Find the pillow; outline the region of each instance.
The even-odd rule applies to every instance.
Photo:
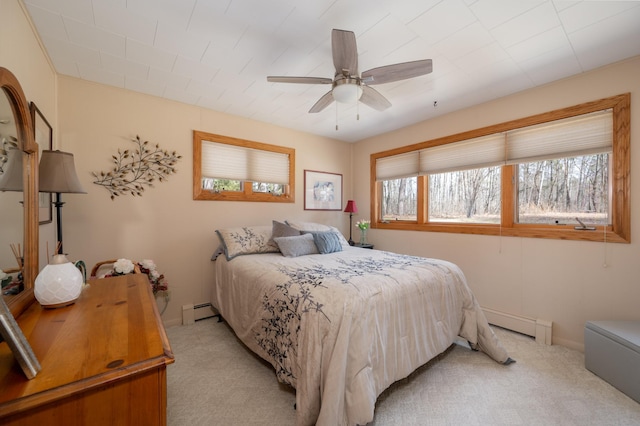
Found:
[[[277,244],[283,256],[290,257],[296,257],[304,255],[315,254],[319,253],[312,234],[303,234],[298,236],[278,237],[274,238],[274,240]]]
[[[337,233],[330,231],[325,231],[321,232],[307,232],[313,236],[314,242],[320,254],[326,254],[335,252],[339,252],[343,250],[339,236]]]
[[[338,235],[341,244],[343,248],[351,247],[346,239],[338,229],[332,226],[317,223],[309,222],[296,222],[286,220],[286,224],[292,227],[301,231],[314,232],[330,231],[334,232]]]
[[[214,252],[211,258],[212,261],[215,261],[219,255],[223,254],[224,252],[224,247],[221,243]]]
[[[273,253],[279,251],[277,246],[268,243],[271,237],[272,226],[253,226],[251,227],[232,228],[215,230],[223,246],[226,258],[230,260],[240,255],[263,253]]]
[[[331,227],[327,225],[311,222],[301,222],[289,221],[285,221],[287,225],[292,227],[301,231],[329,231]]]
[[[284,223],[273,220],[272,223],[272,236],[268,243],[279,249],[273,238],[281,237],[296,236],[301,235],[300,231]]]

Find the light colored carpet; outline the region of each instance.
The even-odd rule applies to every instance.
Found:
[[[496,332],[516,363],[506,366],[498,364],[482,353],[472,351],[461,345],[455,346],[408,377],[394,384],[378,398],[373,426],[446,425],[640,425],[640,405],[584,368],[584,357],[582,353],[559,346],[544,346],[525,336],[497,328]],[[168,426],[229,425],[293,425],[295,421],[295,391],[278,383],[272,367],[246,349],[226,324],[209,318],[190,326],[168,327],[167,332],[176,360],[168,369]]]

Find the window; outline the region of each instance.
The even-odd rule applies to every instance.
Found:
[[[256,182],[252,182],[252,191],[255,193],[267,193],[280,196],[285,194],[286,189],[287,185],[283,184],[274,183]]]
[[[268,202],[294,202],[294,189],[295,153],[294,149],[201,132],[194,130],[194,153],[193,196],[195,200],[259,201]]]
[[[557,224],[581,222],[590,225],[609,225],[609,153],[598,154],[518,164],[518,223],[528,223]]]
[[[417,204],[418,200],[417,193],[417,177],[409,177],[407,178],[392,179],[382,181],[382,221],[399,220],[417,220]]]
[[[629,242],[630,231],[629,180],[629,95],[625,94],[464,133],[371,155],[372,168],[376,174],[371,178],[373,205],[380,206],[372,215],[374,227],[382,228],[584,240],[593,241]]]
[[[429,175],[429,213],[428,218],[429,222],[488,223],[500,223],[500,167],[483,168],[450,172]]]

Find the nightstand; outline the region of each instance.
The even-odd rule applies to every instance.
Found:
[[[372,244],[367,244],[369,243],[364,244],[358,243],[356,243],[352,246],[355,247],[369,249],[373,249],[374,247],[374,245]]]

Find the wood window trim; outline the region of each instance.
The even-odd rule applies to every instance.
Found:
[[[222,201],[241,201],[264,202],[295,203],[295,149],[220,135],[193,130],[193,200],[199,200]],[[253,192],[250,181],[246,181],[242,191],[226,191],[214,192],[203,189],[201,184],[202,180],[202,141],[208,141],[285,154],[289,157],[289,184],[286,193],[282,195],[276,195],[267,193]]]
[[[478,129],[377,153],[370,155],[370,206],[372,222],[371,228],[381,229],[455,233],[569,240],[626,243],[630,243],[630,97],[629,93],[610,97]],[[613,143],[611,177],[611,226],[597,226],[595,231],[575,230],[573,225],[556,225],[522,224],[514,223],[515,202],[514,179],[516,166],[510,165],[502,166],[501,224],[457,224],[429,223],[427,217],[427,195],[428,181],[426,176],[418,176],[418,208],[416,221],[382,222],[381,217],[381,205],[382,183],[376,181],[376,159],[384,157],[515,129],[611,108],[613,111]]]

